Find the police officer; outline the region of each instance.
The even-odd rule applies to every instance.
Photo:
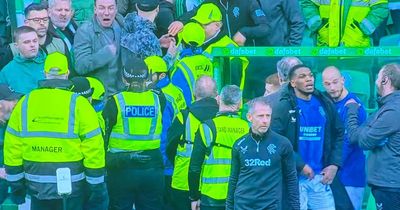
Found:
[[[160,88],[165,95],[167,104],[162,116],[162,124],[163,128],[161,138],[161,145],[160,147],[163,157],[165,169],[164,170],[165,179],[164,202],[167,207],[171,204],[171,182],[173,170],[173,166],[166,156],[167,138],[167,133],[175,117],[178,115],[179,111],[186,108],[186,103],[182,91],[177,87],[171,83],[168,74],[168,70],[166,62],[162,58],[158,56],[149,56],[144,60],[149,70],[151,77],[151,82],[150,86],[153,87]]]
[[[17,204],[25,203],[25,190],[31,197],[31,210],[54,210],[63,209],[63,201],[58,193],[56,170],[60,168],[69,168],[71,176],[72,190],[65,203],[66,209],[75,210],[83,209],[84,193],[87,184],[90,191],[85,209],[107,209],[108,203],[108,197],[104,178],[105,154],[103,144],[103,140],[95,112],[88,101],[83,97],[69,91],[73,85],[67,80],[68,74],[68,63],[66,57],[60,53],[49,54],[45,63],[45,70],[46,80],[40,81],[39,88],[24,96],[17,104],[10,118],[5,136],[4,149],[4,159],[8,181],[11,187],[12,201]]]
[[[131,209],[134,203],[137,210],[147,209],[152,209],[157,210],[162,209],[162,198],[164,186],[163,165],[163,161],[160,149],[160,143],[162,128],[162,114],[165,104],[165,97],[160,91],[147,89],[146,84],[149,75],[147,66],[143,60],[132,56],[127,55],[123,70],[123,80],[127,84],[128,89],[115,95],[107,101],[103,114],[106,124],[106,128],[105,137],[108,141],[107,164],[109,183],[108,188],[110,192],[110,209],[120,210]]]
[[[174,162],[174,168],[171,185],[172,189],[172,205],[175,210],[186,210],[190,209],[188,178],[188,172],[191,153],[192,151],[195,134],[200,123],[203,121],[213,118],[218,111],[218,105],[216,100],[217,92],[217,86],[215,80],[207,76],[202,76],[196,81],[195,88],[195,95],[196,101],[190,105],[187,109],[181,111],[168,131],[168,138],[167,155],[171,162]]]
[[[231,165],[231,153],[232,147],[235,141],[246,134],[249,129],[248,123],[240,118],[237,113],[241,105],[242,97],[242,93],[238,87],[234,85],[229,85],[224,87],[218,97],[219,107],[219,111],[216,116],[212,120],[208,120],[200,125],[195,137],[189,168],[188,178],[189,182],[189,190],[192,210],[198,209],[201,199],[201,210],[211,209],[218,210],[225,210],[225,201],[227,196],[228,182]],[[199,190],[200,176],[201,178],[201,197]]]
[[[200,24],[191,22],[185,25],[182,31],[178,35],[179,40],[178,45],[179,46],[181,42],[183,48],[179,56],[179,61],[175,64],[176,68],[172,71],[171,75],[171,79],[172,83],[180,88],[183,92],[185,98],[186,104],[191,104],[194,99],[194,95],[193,93],[195,81],[202,75],[213,76],[213,67],[211,61],[206,57],[202,54],[202,50],[201,46],[205,40],[205,32],[203,28]]]

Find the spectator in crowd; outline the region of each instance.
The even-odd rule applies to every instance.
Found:
[[[12,111],[18,101],[22,96],[22,94],[19,94],[10,89],[7,84],[0,84],[0,206],[8,195],[8,185],[6,179],[4,164],[3,153],[4,137],[8,121]]]
[[[172,205],[175,210],[187,210],[191,208],[189,197],[188,174],[190,159],[193,147],[194,139],[197,129],[201,122],[205,121],[214,117],[218,111],[218,105],[216,100],[217,94],[217,84],[213,78],[206,76],[202,76],[196,81],[195,88],[195,100],[187,109],[181,110],[168,131],[168,139],[167,154],[170,161],[174,163],[174,168],[171,185],[172,189],[171,195],[172,199]]]
[[[76,21],[78,25],[81,25],[86,22],[90,22],[92,20],[94,13],[95,7],[95,3],[97,0],[96,1],[80,0],[72,0],[72,7],[74,11],[74,15],[73,17],[75,21]]]
[[[192,22],[187,24],[179,34],[179,43],[181,43],[183,48],[179,56],[179,60],[176,64],[174,69],[171,74],[171,79],[172,83],[181,89],[183,93],[185,98],[186,104],[190,104],[194,99],[194,86],[195,82],[199,77],[204,75],[211,76],[213,75],[213,69],[211,61],[206,57],[202,55],[202,51],[201,47],[205,40],[205,32],[202,26],[197,23]]]
[[[124,82],[128,84],[128,89],[117,94],[108,100],[103,113],[106,124],[105,140],[108,142],[107,163],[108,175],[108,187],[110,194],[110,210],[123,210],[131,209],[134,203],[137,210],[152,209],[162,209],[163,203],[162,199],[164,187],[163,161],[160,149],[160,140],[162,129],[162,113],[164,112],[166,101],[164,94],[160,91],[148,89],[146,86],[146,82],[149,77],[148,69],[145,63],[142,59],[136,57],[131,55],[131,56],[124,65],[123,72]]]
[[[148,87],[159,89],[162,91],[166,98],[167,105],[162,115],[162,126],[161,143],[160,147],[163,157],[164,165],[165,187],[164,194],[164,198],[165,208],[170,209],[166,206],[171,206],[171,183],[173,170],[173,166],[167,157],[166,151],[167,143],[167,133],[173,121],[178,114],[182,109],[186,109],[186,103],[182,91],[177,87],[171,83],[168,74],[167,64],[161,57],[157,56],[148,56],[144,61],[148,68],[151,82]]]
[[[19,54],[13,58],[13,60],[4,67],[2,71],[0,71],[0,83],[8,84],[11,88],[20,93],[26,94],[38,87],[38,81],[45,78],[43,70],[44,68],[45,56],[44,52],[39,50],[39,39],[37,34],[35,30],[28,26],[22,26],[17,28],[14,34],[15,46],[18,50]]]
[[[400,64],[393,63],[383,66],[380,70],[376,81],[377,91],[380,97],[378,101],[379,107],[376,113],[367,118],[366,123],[360,126],[359,123],[360,119],[358,114],[360,106],[356,100],[350,100],[345,103],[348,109],[347,115],[348,119],[347,128],[350,142],[357,144],[364,150],[370,150],[367,165],[367,181],[370,186],[376,202],[376,209],[380,209],[391,210],[400,209],[400,183],[398,178],[400,175],[399,167],[400,162],[398,154],[400,147],[400,124],[397,122],[400,115]]]
[[[343,163],[338,172],[339,184],[344,186],[348,196],[351,201],[352,207],[348,207],[349,209],[362,210],[362,205],[365,185],[366,183],[365,160],[365,156],[363,150],[356,144],[350,143],[348,133],[349,132],[345,132],[343,144]],[[347,123],[346,114],[347,116],[347,107],[345,107],[346,102],[353,98],[360,106],[358,110],[358,125],[360,125],[366,120],[366,112],[359,98],[354,94],[348,91],[345,86],[345,79],[341,74],[338,68],[330,66],[325,68],[322,74],[323,85],[327,93],[334,102],[337,111],[342,122],[345,124]],[[337,200],[342,203],[346,195],[345,193],[339,197],[335,196],[335,201]]]
[[[196,210],[200,205],[200,209],[205,210],[211,209],[218,210],[224,210],[227,196],[228,186],[228,182],[231,166],[231,149],[236,140],[242,137],[247,133],[249,128],[248,123],[240,118],[237,112],[241,106],[242,98],[242,93],[238,87],[234,85],[228,85],[222,88],[221,93],[218,97],[219,111],[215,117],[210,120],[204,121],[199,127],[196,133],[191,156],[188,175],[189,191],[191,201],[191,206],[192,210]]]
[[[59,52],[65,55],[67,51],[66,50],[65,45],[62,40],[48,33],[49,24],[50,20],[47,8],[44,4],[38,4],[34,3],[29,5],[29,6],[25,8],[25,22],[24,20],[25,25],[34,28],[37,32],[39,39],[40,48],[47,54],[50,54],[54,52]],[[14,56],[15,54],[14,50],[13,52]]]
[[[39,4],[43,0],[16,0],[12,1],[6,0],[1,1],[1,4],[7,6],[7,9],[9,20],[8,20],[11,27],[11,34],[13,34],[16,29],[17,28],[23,25],[24,25],[24,21],[26,17],[25,8],[29,6],[30,4],[34,3]]]
[[[75,67],[76,72],[80,75],[90,76],[99,79],[104,85],[106,89],[106,97],[116,93],[124,88],[121,78],[120,47],[121,32],[123,24],[122,17],[117,14],[117,8],[115,0],[96,0],[95,5],[95,15],[92,20],[84,24],[80,27],[75,35],[74,43]]]
[[[76,74],[74,67],[73,45],[74,37],[78,27],[75,21],[72,19],[74,12],[72,8],[72,0],[48,0],[48,9],[50,21],[48,32],[53,35],[60,38],[64,43],[66,47],[66,55],[69,61],[70,78],[74,77]]]
[[[281,209],[282,197],[283,179],[288,187],[287,195],[288,199],[292,210],[300,210],[298,183],[296,169],[295,156],[292,145],[288,139],[270,130],[270,126],[272,110],[269,104],[261,98],[256,98],[249,102],[249,111],[247,114],[247,118],[251,125],[249,134],[237,140],[232,149],[232,165],[229,183],[228,197],[226,202],[227,210],[240,209]]]
[[[290,82],[288,86],[284,86],[279,101],[279,105],[273,108],[274,112],[271,127],[274,131],[288,138],[291,142],[296,153],[296,167],[300,175],[299,179],[300,199],[301,209],[335,209],[334,197],[330,186],[335,178],[337,170],[342,164],[342,153],[343,127],[335,108],[331,100],[314,89],[314,77],[309,67],[301,64],[291,68],[288,74]]]
[[[54,36],[48,32],[49,22],[50,20],[48,14],[47,7],[43,4],[36,3],[32,3],[27,7],[25,9],[25,16],[24,25],[31,27],[36,30],[38,38],[40,48],[41,52],[42,50],[46,55],[55,52],[59,52],[63,54],[67,54],[66,47],[62,40]],[[7,64],[13,57],[17,56],[19,52],[18,49],[14,43],[10,43],[4,55],[5,59],[4,59]]]
[[[277,112],[274,112],[275,108],[278,104],[280,97],[283,91],[287,88],[289,81],[288,75],[291,68],[302,63],[297,57],[283,57],[282,59],[278,61],[276,65],[277,73],[277,74],[281,88],[277,91],[265,97],[271,106],[272,110],[273,110],[273,114]]]
[[[212,3],[205,3],[200,6],[196,14],[192,19],[202,25],[205,31],[206,35],[206,39],[203,45],[202,44],[203,54],[209,59],[214,62],[212,54],[212,49],[215,47],[237,47],[238,45],[221,30],[222,26],[222,13],[216,5]],[[248,59],[244,57],[229,57],[229,60],[224,62],[224,65],[227,64],[231,73],[231,79],[230,83],[239,86],[243,91],[244,86],[246,70],[249,63]]]
[[[20,100],[11,115],[5,135],[4,148],[4,161],[7,174],[7,180],[10,185],[12,194],[11,198],[14,203],[20,204],[25,202],[25,192],[31,196],[31,210],[49,210],[66,208],[67,209],[93,209],[106,210],[108,205],[108,195],[104,180],[105,154],[103,140],[95,112],[87,100],[80,96],[71,92],[72,83],[68,80],[68,68],[65,56],[59,53],[54,53],[47,56],[45,71],[47,79],[40,81],[40,89],[34,90]],[[69,168],[71,176],[71,192],[63,205],[63,199],[59,192],[56,180],[56,171],[60,168]],[[59,65],[59,56],[64,56],[65,62]]]
[[[372,34],[388,15],[387,0],[370,0],[361,2],[351,1],[345,4],[338,4],[332,1],[327,3],[319,0],[300,0],[301,5],[307,26],[312,33],[316,34],[317,46],[323,46],[336,47],[340,46],[353,47],[365,47],[372,46],[371,39]]]
[[[168,33],[168,27],[174,20],[174,2],[171,0],[117,0],[118,12],[124,16],[135,11],[139,12],[139,10],[146,12],[153,10],[152,7],[156,7],[159,6],[159,11],[155,14],[154,21],[153,21],[157,27],[155,33],[159,38],[163,35]]]
[[[223,15],[222,16],[223,27],[222,30],[226,34],[240,46],[249,45],[254,47],[254,39],[263,37],[267,36],[269,28],[266,16],[262,10],[259,1],[254,0],[246,1],[240,0],[236,0],[232,2],[225,1],[211,0],[207,0],[202,3],[212,3],[218,6]],[[183,24],[189,21],[197,12],[197,8],[181,16],[178,21],[174,21],[169,27],[169,34],[175,35],[183,28]]]
[[[270,75],[265,79],[265,91],[264,96],[266,96],[274,93],[278,91],[280,88],[281,87],[278,75],[279,74],[275,73]]]

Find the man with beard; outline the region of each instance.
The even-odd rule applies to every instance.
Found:
[[[400,148],[400,124],[397,122],[400,115],[400,64],[395,63],[383,66],[379,72],[376,82],[378,93],[380,97],[378,101],[379,107],[378,111],[367,119],[367,123],[359,126],[359,121],[358,110],[360,106],[355,100],[350,99],[346,104],[348,108],[347,116],[348,118],[347,129],[349,137],[351,143],[356,143],[363,149],[370,150],[370,154],[368,158],[367,167],[367,182],[371,187],[372,193],[376,201],[376,209],[395,210],[400,208],[400,184],[399,180],[400,170],[399,172],[400,162],[398,152]]]
[[[295,151],[296,165],[297,170],[301,173],[299,177],[300,199],[301,209],[335,209],[335,205],[332,191],[330,186],[335,178],[337,170],[342,164],[342,152],[343,128],[334,106],[329,98],[323,95],[317,90],[314,89],[314,77],[309,67],[303,64],[299,64],[291,68],[288,75],[289,81],[289,85],[284,88],[280,96],[280,106],[275,107],[273,119],[271,123],[272,130],[288,138],[291,142]]]
[[[339,182],[336,182],[337,186],[336,187],[344,189],[343,193],[337,196],[335,194],[335,201],[337,201],[344,205],[347,195],[351,202],[347,202],[347,209],[354,209],[359,210],[362,208],[362,204],[364,192],[364,188],[366,183],[365,164],[365,156],[362,149],[356,144],[350,143],[348,134],[345,132],[343,147],[343,164],[338,173]],[[346,115],[348,111],[344,104],[351,99],[355,100],[358,104],[362,103],[358,97],[354,94],[349,92],[345,87],[345,79],[337,68],[333,66],[330,66],[325,68],[322,74],[323,81],[323,85],[327,93],[334,102],[337,111],[343,123],[347,123]],[[366,112],[362,104],[358,110],[358,125],[362,124],[366,118]]]
[[[72,8],[72,4],[71,0],[48,0],[48,11],[51,23],[50,21],[48,30],[50,34],[60,38],[64,43],[66,47],[66,56],[68,57],[70,73],[69,77],[72,77],[76,75],[76,72],[74,70],[73,52],[72,49],[74,37],[78,27],[76,23],[72,18],[74,14],[74,12]]]

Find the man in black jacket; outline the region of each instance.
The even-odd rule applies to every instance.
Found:
[[[291,210],[300,210],[299,199],[299,192],[293,147],[288,139],[274,132],[269,129],[271,118],[272,110],[269,104],[261,98],[256,98],[251,101],[249,105],[249,111],[246,118],[251,122],[251,128],[249,134],[235,142],[232,151],[232,164],[226,208],[228,210],[262,209],[277,210],[281,210],[283,181],[286,182],[288,189],[286,196]]]
[[[344,129],[337,114],[334,106],[330,99],[323,95],[317,90],[314,89],[314,77],[309,67],[301,64],[293,67],[289,72],[289,79],[290,83],[284,87],[279,100],[279,105],[273,108],[275,113],[271,125],[272,129],[290,140],[296,153],[296,166],[298,171],[302,174],[299,178],[300,187],[300,202],[302,209],[315,208],[335,209],[333,195],[329,185],[332,184],[338,169],[342,163],[342,146]]]
[[[195,95],[196,101],[191,104],[187,109],[181,111],[168,131],[168,136],[167,155],[170,161],[174,163],[174,172],[172,178],[172,205],[175,210],[186,210],[190,209],[188,178],[188,172],[190,157],[192,151],[195,134],[200,123],[214,117],[218,111],[218,105],[215,98],[217,95],[217,86],[215,80],[207,76],[202,76],[196,81],[195,88]]]
[[[367,166],[367,182],[371,187],[372,193],[376,201],[376,209],[393,210],[400,209],[400,185],[399,176],[400,160],[399,156],[400,144],[400,125],[398,121],[400,114],[400,64],[389,64],[382,67],[378,75],[376,82],[378,93],[381,97],[378,101],[379,107],[378,111],[367,119],[367,123],[358,127],[358,110],[359,106],[357,102],[353,100],[347,102],[348,110],[348,121],[347,128],[351,143],[357,143],[363,149],[370,150]]]

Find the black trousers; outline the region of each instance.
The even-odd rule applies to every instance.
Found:
[[[158,210],[162,209],[163,203],[164,178],[163,169],[161,168],[137,169],[127,168],[125,169],[116,169],[108,171],[108,186],[110,201],[110,210],[132,210],[133,204],[135,204],[135,210]]]
[[[179,190],[172,188],[171,194],[172,196],[172,205],[174,210],[190,210],[191,208],[191,203],[189,197],[189,191]]]
[[[400,187],[399,189],[389,188],[383,188],[379,187],[371,186],[371,190],[376,202],[376,209],[379,210],[399,210],[400,208]]]
[[[32,196],[31,199],[31,210],[64,210],[63,201],[64,203],[63,199],[44,200],[40,200]],[[66,201],[66,210],[83,210],[83,198],[81,197],[73,197],[71,198],[67,198]]]

